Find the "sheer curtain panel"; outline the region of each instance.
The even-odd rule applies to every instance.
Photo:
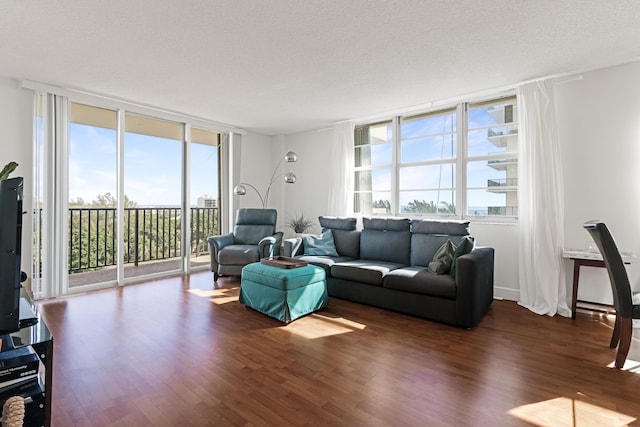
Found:
[[[353,206],[354,176],[354,123],[349,121],[335,125],[332,129],[332,140],[330,166],[329,170],[327,171],[329,178],[328,215],[335,216],[352,216],[354,211]]]
[[[564,236],[564,208],[563,179],[552,83],[548,81],[538,81],[518,86],[517,93],[520,129],[519,134],[520,153],[519,166],[519,221],[520,225],[519,264],[520,299],[519,304],[538,314],[570,316],[568,305],[562,251]]]

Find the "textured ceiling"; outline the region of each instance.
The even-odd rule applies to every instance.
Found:
[[[267,135],[284,134],[324,127],[338,121],[368,116],[490,89],[540,77],[610,65],[640,58],[640,0],[583,1],[443,0],[125,0],[0,0],[0,76],[29,80],[96,93],[224,123]]]

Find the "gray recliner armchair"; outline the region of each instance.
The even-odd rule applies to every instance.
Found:
[[[236,216],[235,226],[233,232],[225,235],[213,236],[208,237],[211,270],[214,274],[214,282],[221,276],[231,275],[239,276],[244,266],[258,261],[263,258],[279,255],[283,232],[276,232],[277,211],[273,209],[238,209]]]

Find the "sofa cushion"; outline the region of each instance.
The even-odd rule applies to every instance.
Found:
[[[301,256],[295,258],[303,260],[311,264],[321,267],[325,270],[327,276],[331,275],[330,274],[330,270],[333,265],[337,263],[351,261],[355,258],[348,257],[344,257],[338,256],[339,257],[317,256]]]
[[[410,231],[411,224],[411,220],[407,218],[377,218],[363,217],[363,229],[376,230],[399,231]]]
[[[410,231],[410,220],[405,218],[368,218],[364,217],[363,222],[364,228],[361,233],[360,246],[360,258],[409,265],[411,236]]]
[[[466,220],[449,220],[445,221],[429,220],[411,220],[411,233],[426,234],[458,235],[459,236],[470,234],[469,229],[470,221]]]
[[[347,230],[347,231],[356,230],[357,218],[353,217],[341,217],[319,216],[319,222],[322,228],[334,229]]]
[[[469,221],[458,221],[454,220],[448,221],[420,220],[412,220],[411,225],[412,234],[411,237],[411,246],[410,265],[417,266],[427,267],[436,252],[449,238],[456,246],[464,236],[469,234]]]
[[[360,231],[352,230],[351,231],[338,229],[331,229],[333,236],[336,249],[339,256],[343,256],[347,257],[356,258],[360,257]]]
[[[456,266],[456,262],[457,258],[461,256],[471,252],[475,245],[475,240],[473,236],[464,236],[458,244],[455,249],[453,254],[451,267],[449,273],[453,277],[455,277]]]
[[[338,254],[345,257],[358,258],[360,255],[360,231],[356,230],[357,219],[352,217],[346,217],[342,218],[334,217],[320,216],[319,221],[323,231],[331,229],[333,233],[334,243]]]
[[[360,258],[365,259],[376,260],[404,265],[409,265],[410,257],[411,236],[409,231],[398,231],[376,230],[365,229],[361,231],[360,244]]]
[[[411,246],[410,265],[415,266],[428,267],[438,249],[450,239],[455,246],[460,238],[453,237],[446,235],[436,235],[412,234],[411,239]]]
[[[274,225],[236,225],[234,229],[234,238],[236,244],[253,245],[257,245],[260,241],[260,240],[266,236],[270,236],[274,234]]]
[[[251,263],[258,262],[260,259],[257,245],[228,245],[218,252],[218,264],[241,265],[245,265]]]
[[[435,253],[433,259],[428,266],[428,270],[432,273],[439,275],[448,273],[451,267],[452,262],[455,249],[453,244],[449,238]]]
[[[333,233],[329,230],[324,230],[320,236],[311,234],[303,234],[302,239],[304,247],[304,255],[329,256],[338,256],[334,242]]]
[[[386,288],[451,299],[455,299],[457,291],[455,279],[448,274],[442,275],[436,275],[421,267],[413,267],[404,267],[391,271],[384,276],[383,285]]]
[[[400,264],[376,260],[357,259],[350,261],[335,263],[331,268],[331,276],[340,279],[380,286],[382,286],[384,275],[391,271],[404,266]]]

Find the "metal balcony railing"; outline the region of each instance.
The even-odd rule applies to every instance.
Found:
[[[148,208],[124,208],[124,264],[136,264],[140,262],[181,257],[181,210],[177,208],[146,207]],[[117,265],[117,225],[115,208],[70,208],[68,218],[69,231],[68,251],[68,273],[76,273]],[[190,208],[190,233],[191,237],[190,252],[193,257],[208,253],[207,236],[218,234],[218,208]]]
[[[488,215],[507,216],[518,216],[518,207],[516,206],[489,206],[488,209]]]
[[[518,179],[516,178],[504,178],[502,179],[489,179],[487,182],[487,186],[490,187],[495,187],[500,186],[498,187],[513,186],[517,186],[517,183]]]

